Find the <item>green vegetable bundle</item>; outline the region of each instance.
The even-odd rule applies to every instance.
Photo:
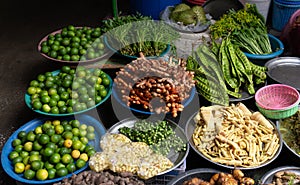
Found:
[[[246,3],[244,8],[237,11],[231,10],[226,14],[225,14],[214,24],[210,26],[211,35],[213,39],[225,38],[229,36],[232,40],[233,44],[239,46],[242,51],[254,54],[267,54],[272,52],[271,45],[268,36],[267,28],[265,24],[265,21],[263,17],[258,11],[255,4]]]
[[[194,71],[194,78],[197,91],[206,99],[211,102],[222,105],[229,105],[229,97],[226,91],[227,90],[224,78],[223,72],[219,63],[217,57],[208,46],[204,45],[200,45],[193,54],[193,55],[188,57],[186,65],[186,69],[190,71]]]
[[[210,102],[222,105],[229,105],[229,96],[237,98],[241,98],[242,96],[241,92],[245,90],[251,95],[255,94],[255,86],[264,83],[266,79],[266,67],[259,66],[252,63],[239,48],[232,43],[230,38],[228,37],[222,40],[221,45],[214,42],[211,48],[206,45],[200,45],[193,54],[194,55],[188,57],[186,66],[187,70],[194,71],[194,79],[196,82],[197,91]]]
[[[103,20],[103,29],[106,33],[109,43],[112,47],[119,49],[121,54],[133,56],[139,56],[140,51],[146,56],[158,56],[166,49],[168,44],[172,45],[175,40],[179,38],[180,34],[168,25],[161,21],[155,21],[149,17],[138,14],[134,15],[121,16],[109,19]]]

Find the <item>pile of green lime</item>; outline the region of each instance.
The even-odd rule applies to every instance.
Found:
[[[30,96],[30,103],[33,109],[42,111],[46,113],[57,114],[64,114],[77,112],[85,110],[94,106],[103,100],[107,96],[109,95],[111,81],[109,76],[99,68],[91,69],[81,66],[77,66],[77,68],[70,68],[70,66],[62,66],[62,67],[58,74],[54,75],[52,72],[48,72],[38,75],[37,78],[31,81],[28,88],[27,87],[27,92]]]
[[[73,25],[69,25],[64,27],[60,32],[53,34],[48,35],[46,40],[41,43],[40,47],[41,47],[40,51],[50,57],[55,59],[67,61],[82,61],[97,58],[103,55],[105,47],[103,43],[103,39],[101,38],[102,32],[100,27],[93,28],[87,27],[74,27]]]
[[[94,127],[81,122],[78,120],[74,119],[72,120],[48,120],[33,130],[27,132],[21,131],[18,133],[17,138],[12,141],[12,145],[14,150],[9,153],[9,157],[14,167],[14,172],[18,174],[23,174],[24,178],[29,180],[33,179],[40,180],[52,179],[65,176],[85,166],[91,156],[96,152],[93,146],[89,145],[88,142],[95,139],[95,131]]]

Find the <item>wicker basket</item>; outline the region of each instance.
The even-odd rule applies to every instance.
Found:
[[[289,117],[297,112],[300,99],[299,96],[300,98],[299,92],[294,88],[290,86],[281,84],[271,84],[273,85],[268,85],[258,90],[255,95],[256,105],[261,113],[268,118],[273,119],[282,119],[284,118]]]

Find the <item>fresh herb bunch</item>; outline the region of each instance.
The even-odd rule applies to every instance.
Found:
[[[244,8],[237,11],[232,9],[228,13],[223,15],[220,19],[210,26],[211,35],[213,39],[225,38],[229,36],[232,40],[233,44],[239,46],[241,50],[249,53],[256,54],[267,54],[272,52],[271,45],[268,36],[267,28],[265,24],[265,21],[263,17],[258,11],[255,4],[246,3]]]
[[[127,15],[121,16],[114,18],[103,20],[103,27],[102,29],[106,32],[106,36],[110,45],[114,48],[118,49],[121,54],[133,56],[138,56],[141,51],[145,56],[159,56],[168,46],[168,44],[172,45],[175,40],[179,38],[180,34],[168,25],[161,21],[156,21],[151,18],[147,16],[143,16],[139,14],[133,14],[131,15]]]
[[[119,129],[119,132],[124,135],[128,137],[131,141],[136,142],[143,142],[150,146],[154,151],[159,153],[163,155],[168,155],[169,153],[172,149],[176,152],[182,151],[186,150],[186,143],[179,137],[176,134],[172,128],[168,123],[167,121],[160,121],[152,122],[144,120],[140,120],[135,123],[134,127],[131,128],[127,127],[123,127]]]

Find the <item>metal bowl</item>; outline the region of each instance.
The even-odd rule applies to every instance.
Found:
[[[83,110],[79,111],[75,111],[71,113],[66,113],[54,114],[50,112],[48,113],[41,110],[39,110],[33,109],[31,102],[31,95],[30,95],[26,92],[24,97],[25,103],[26,104],[28,108],[37,113],[47,116],[61,117],[66,116],[70,116],[79,114],[84,113],[90,110],[94,109],[98,107],[107,100],[110,96],[112,92],[113,81],[109,75],[107,75],[108,78],[110,82],[110,84],[107,88],[106,86],[107,94],[99,103],[95,104],[95,105]],[[56,76],[60,74],[61,70],[56,70],[51,72],[53,76]]]
[[[178,127],[180,126],[174,122],[170,120],[166,119],[166,120],[170,125],[173,129],[178,137],[179,137],[184,141],[186,141],[186,149],[185,151],[175,152],[171,151],[167,156],[169,160],[173,162],[174,166],[173,167],[158,174],[158,175],[162,175],[166,173],[170,172],[178,167],[183,163],[187,156],[189,152],[189,144],[187,143],[187,139],[182,128]],[[132,128],[134,125],[139,119],[137,118],[127,118],[115,124],[110,128],[106,131],[109,133],[119,133],[118,129],[126,126],[127,127]]]
[[[56,117],[39,117],[41,118],[36,118],[28,122],[22,126],[12,134],[6,142],[2,150],[1,159],[2,166],[5,172],[15,180],[25,184],[52,184],[54,183],[70,177],[74,174],[77,174],[87,169],[88,169],[88,163],[83,167],[71,173],[69,173],[65,176],[61,177],[57,177],[53,179],[39,180],[35,178],[30,180],[26,179],[23,174],[17,174],[14,170],[14,166],[12,162],[9,158],[9,154],[14,150],[11,143],[17,138],[20,131],[24,131],[28,132],[34,130],[38,126],[42,125],[45,121],[59,119]],[[106,134],[106,130],[102,123],[98,120],[88,115],[80,114],[80,115],[65,117],[59,120],[71,120],[76,119],[85,124],[93,126],[95,129],[95,139],[90,141],[89,140],[89,145],[93,146],[97,152],[101,152],[100,144],[100,140],[102,136]]]
[[[271,184],[274,176],[277,172],[284,171],[288,170],[289,171],[296,173],[298,175],[300,175],[300,167],[290,166],[283,166],[276,168],[269,171],[265,174],[264,174],[260,180],[260,184]]]
[[[103,54],[104,55],[91,59],[89,59],[77,61],[70,61],[59,59],[53,58],[46,54],[41,51],[42,46],[41,46],[44,41],[47,41],[48,36],[50,35],[54,35],[58,33],[61,33],[62,29],[61,29],[54,31],[48,34],[39,41],[37,48],[38,52],[45,58],[50,61],[54,62],[58,64],[65,65],[73,66],[77,66],[78,64],[83,65],[92,64],[102,60],[107,60],[112,54],[107,51],[109,50],[106,49]],[[82,27],[75,27],[76,29],[80,28],[84,28]],[[100,38],[102,38],[101,36]]]
[[[186,135],[189,142],[194,151],[203,158],[212,163],[218,166],[229,169],[251,170],[255,169],[260,168],[269,164],[277,158],[281,151],[282,147],[282,139],[277,128],[275,124],[269,120],[272,125],[273,125],[280,140],[279,147],[276,153],[273,157],[273,158],[260,165],[256,166],[248,167],[240,167],[218,163],[211,160],[198,150],[193,141],[192,136],[196,127],[196,125],[194,121],[194,118],[198,112],[197,110],[190,118],[189,118],[186,125],[185,130]]]
[[[267,74],[269,78],[269,82],[267,82],[271,84],[274,83],[279,83],[289,85],[295,88],[299,91],[300,91],[300,85],[299,76],[298,78],[300,71],[300,58],[296,57],[278,57],[268,61],[265,65],[268,69]]]
[[[170,181],[167,185],[181,185],[186,181],[196,177],[206,181],[209,181],[212,176],[217,173],[220,173],[220,171],[214,169],[208,168],[197,168],[199,169],[195,169],[187,171],[186,172],[179,175]]]
[[[278,129],[281,135],[283,141],[283,145],[288,149],[289,152],[290,150],[290,154],[291,153],[298,159],[300,159],[300,154],[298,153],[293,149],[289,146],[285,140],[285,136],[284,138],[282,131],[280,129],[280,123],[282,122],[282,118],[281,120],[277,120],[276,123]],[[300,106],[297,107],[300,109]]]

